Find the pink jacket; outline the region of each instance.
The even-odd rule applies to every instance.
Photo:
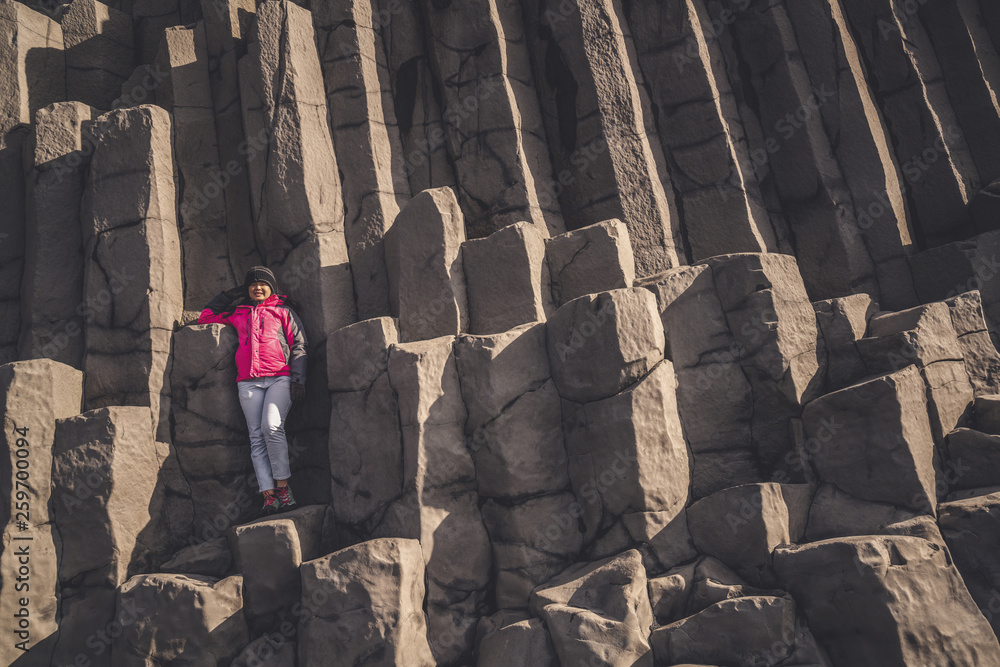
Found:
[[[221,293],[210,301],[199,317],[198,324],[221,323],[231,325],[236,328],[239,338],[239,345],[235,357],[238,374],[237,381],[269,376],[289,376],[292,382],[304,385],[306,374],[306,339],[301,320],[285,303],[285,296],[273,294],[264,301],[255,305],[240,305],[231,313],[227,313],[230,299]]]

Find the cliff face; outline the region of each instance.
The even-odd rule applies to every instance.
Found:
[[[1000,11],[988,0],[273,0],[83,0],[24,3],[0,0],[0,515],[0,663],[18,665],[770,665],[999,665],[1000,542],[1000,205]],[[195,324],[208,299],[263,263],[299,305],[309,343],[308,393],[287,418],[297,510],[261,521],[244,417],[236,397],[233,329]]]

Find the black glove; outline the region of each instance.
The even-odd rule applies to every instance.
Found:
[[[292,401],[296,402],[305,397],[306,390],[305,385],[293,382],[290,388]]]
[[[223,291],[223,293],[231,302],[241,297],[246,295],[247,289],[243,286],[238,286],[231,289]]]

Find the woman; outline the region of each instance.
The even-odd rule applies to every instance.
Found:
[[[248,426],[251,446],[251,456],[260,491],[264,497],[262,514],[270,514],[292,508],[296,504],[288,483],[290,475],[287,442],[284,429],[285,418],[292,402],[305,394],[306,340],[301,320],[291,308],[288,296],[276,294],[276,281],[272,272],[262,265],[249,269],[242,286],[222,292],[213,298],[199,316],[199,324],[221,323],[235,326],[239,336],[239,345],[236,354],[238,393]]]

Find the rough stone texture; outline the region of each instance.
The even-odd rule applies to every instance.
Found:
[[[86,175],[86,166],[94,149],[88,130],[91,120],[99,115],[98,111],[82,103],[70,102],[51,105],[37,112],[34,136],[34,155],[25,160],[33,167],[27,175],[27,203],[28,223],[25,229],[25,262],[22,286],[22,319],[18,350],[19,358],[49,358],[78,368],[82,368],[84,344],[83,329],[84,319],[78,308],[83,298],[83,238],[80,209]]]
[[[1000,581],[1000,571],[994,557],[994,551],[998,536],[998,504],[1000,497],[996,493],[957,501],[939,504],[939,525],[949,550],[971,596],[995,632],[1000,626],[1000,598],[996,595]]]
[[[162,574],[134,576],[118,590],[116,608],[119,616],[134,612],[137,616],[115,637],[111,650],[116,665],[132,667],[151,667],[162,664],[185,663],[211,666],[228,664],[250,640],[242,608],[242,577],[234,576],[219,580],[208,577]]]
[[[155,534],[149,510],[157,484],[158,466],[147,409],[136,407],[110,407],[91,411],[78,416],[57,421],[53,451],[52,478],[56,545],[61,555],[58,568],[62,594],[60,632],[54,648],[53,661],[57,664],[72,662],[86,638],[112,624],[115,614],[115,588],[150,565],[160,536]]]
[[[880,376],[824,396],[808,404],[803,411],[803,424],[806,435],[817,443],[811,454],[811,462],[821,481],[833,484],[857,498],[874,502],[885,502],[933,515],[936,504],[934,473],[932,461],[934,444],[928,419],[924,385],[918,370],[911,366],[897,372]]]
[[[64,101],[66,93],[65,64],[62,28],[56,21],[13,0],[4,0],[0,5],[0,73],[0,136],[5,135],[18,123],[31,123],[38,110],[55,102]]]
[[[639,552],[631,550],[616,557],[592,563],[583,563],[568,569],[531,594],[531,612],[545,621],[561,664],[586,664],[594,660],[606,665],[653,665],[653,656],[647,639],[653,618],[646,588],[646,578]]]
[[[868,536],[823,541],[801,546],[777,548],[774,557],[775,568],[784,587],[790,591],[808,620],[812,632],[835,664],[869,665],[946,664],[952,661],[967,664],[988,663],[1000,660],[1000,646],[941,545],[911,536]]]
[[[725,664],[736,659],[742,664],[775,665],[790,656],[795,645],[795,603],[788,598],[754,596],[722,601],[685,619],[655,630],[649,638],[657,661],[667,664],[694,663],[710,663]]]
[[[133,72],[133,40],[132,21],[130,16],[97,0],[74,0],[65,11],[61,23],[65,51],[66,71],[66,99],[78,101],[102,109],[110,109],[114,100],[118,97],[122,84]]]
[[[655,136],[653,115],[621,4],[611,0],[585,0],[569,6],[550,0],[529,0],[525,5],[528,40],[533,51],[536,83],[553,161],[552,185],[541,189],[553,199],[557,197],[571,228],[619,217],[629,230],[638,276],[647,276],[678,265],[685,254],[680,239],[680,219],[661,147]]]
[[[549,236],[566,231],[558,203],[545,188],[552,170],[531,73],[521,10],[512,0],[488,0],[487,5],[471,0],[457,0],[446,5],[428,0],[421,1],[427,34],[428,58],[441,88],[444,128],[448,151],[455,168],[456,188],[471,239],[483,237],[510,223],[526,220]],[[475,50],[476,58],[468,58],[468,52]]]
[[[26,222],[25,181],[22,167],[24,146],[28,131],[25,126],[19,126],[12,131],[0,134],[0,168],[4,176],[0,181],[0,205],[5,214],[0,219],[0,270],[0,312],[3,316],[0,326],[0,362],[7,363],[19,360],[18,339],[21,325],[20,304],[21,279],[24,270]]]
[[[551,283],[552,299],[557,307],[580,296],[610,290],[632,287],[636,277],[634,258],[627,228],[620,220],[614,219],[597,223],[555,236],[546,241],[545,256]]]
[[[876,312],[878,308],[868,295],[860,294],[847,297],[814,302],[818,327],[823,340],[826,357],[824,369],[826,376],[826,387],[828,391],[835,391],[861,380],[867,373],[864,362],[857,348],[857,341],[864,337],[868,327],[868,322]]]
[[[1000,393],[1000,357],[990,338],[983,311],[981,295],[978,291],[970,291],[946,300],[965,363],[966,370],[976,396]]]
[[[329,664],[332,655],[345,664],[399,665],[429,666],[435,664],[426,636],[427,628],[422,606],[424,595],[424,559],[419,541],[406,539],[374,539],[303,564],[301,568],[301,580],[303,615],[299,623],[299,665],[309,667]]]
[[[479,657],[476,667],[504,667],[511,664],[531,665],[541,667],[555,667],[558,663],[556,654],[543,621],[537,617],[525,620],[511,623],[487,632],[479,642]]]
[[[887,525],[912,518],[912,512],[901,510],[890,504],[876,503],[861,500],[841,491],[832,485],[823,484],[816,492],[809,510],[809,517],[805,535],[807,541],[816,541],[837,537],[879,534],[883,533]]]
[[[397,216],[390,239],[387,243],[387,258],[391,275],[396,276],[400,335],[402,341],[423,340],[445,335],[455,335],[468,330],[468,307],[461,251],[467,234],[462,213],[451,187],[423,191],[415,196]]]
[[[0,465],[0,505],[4,526],[2,547],[0,551],[0,610],[3,614],[3,629],[11,640],[0,646],[0,657],[12,665],[23,653],[14,644],[28,640],[29,656],[40,664],[49,664],[52,653],[51,637],[57,632],[59,587],[58,582],[59,553],[53,539],[53,517],[50,513],[52,457],[57,420],[78,415],[82,401],[82,373],[65,365],[47,360],[33,360],[0,365],[0,403],[3,409],[3,431],[0,435],[3,461]],[[16,614],[21,613],[20,596],[16,590],[19,552],[29,554],[32,593],[25,607],[30,618],[30,631],[20,636]]]
[[[461,252],[463,271],[466,281],[469,318],[468,332],[475,334],[489,334],[502,332],[527,322],[544,321],[553,308],[549,283],[549,268],[546,262],[545,235],[532,224],[521,222],[504,227],[484,239],[472,239],[463,243]]]
[[[354,280],[359,320],[388,315],[390,311],[390,290],[383,236],[411,195],[405,178],[398,178],[403,169],[403,150],[396,119],[382,38],[376,31],[372,0],[352,0],[346,3],[327,0],[312,4],[330,117],[330,128],[341,169],[345,212],[345,232]]]
[[[84,270],[85,404],[88,409],[113,405],[148,406],[158,439],[168,441],[170,340],[173,329],[180,319],[182,304],[181,252],[175,215],[170,116],[161,108],[142,105],[133,109],[113,111],[98,118],[94,130],[96,145],[86,186],[83,220],[86,249]]]
[[[700,553],[713,556],[738,572],[755,585],[772,583],[770,566],[771,552],[778,546],[799,543],[805,531],[812,491],[808,485],[784,485],[768,483],[737,486],[715,493],[692,504],[688,511],[689,525],[694,543]]]

